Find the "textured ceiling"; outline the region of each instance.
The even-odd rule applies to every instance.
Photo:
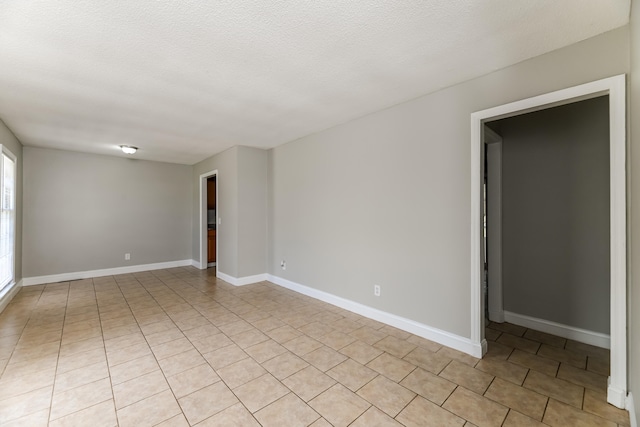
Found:
[[[413,1],[371,0],[221,0],[217,1],[193,0],[3,0],[0,4],[0,117],[24,145],[122,156],[116,147],[120,144],[140,146],[137,158],[191,164],[236,145],[270,148],[366,114],[469,79],[627,24],[631,0],[417,0]]]

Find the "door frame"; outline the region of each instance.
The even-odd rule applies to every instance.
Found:
[[[627,408],[627,288],[626,277],[627,273],[626,180],[626,78],[623,74],[588,83],[479,111],[471,114],[471,293],[471,339],[473,343],[481,346],[484,355],[487,347],[484,331],[482,304],[482,202],[481,197],[483,177],[482,150],[484,143],[482,139],[483,124],[488,121],[500,119],[593,98],[605,95],[609,95],[610,151],[610,289],[611,293],[610,312],[611,365],[607,393],[607,401],[619,408]]]
[[[487,181],[487,202],[486,211],[487,241],[486,247],[489,264],[486,288],[488,295],[488,310],[483,309],[483,313],[489,313],[489,320],[502,323],[505,319],[503,303],[502,268],[502,150],[502,137],[487,126],[483,124],[483,142],[486,149]]]
[[[199,180],[199,236],[199,248],[200,259],[199,268],[203,270],[208,268],[207,255],[207,207],[206,203],[207,195],[207,179],[216,176],[216,266],[220,265],[219,259],[220,257],[220,253],[218,249],[219,241],[219,226],[218,222],[219,214],[219,206],[218,202],[219,198],[219,174],[217,169],[200,175]]]

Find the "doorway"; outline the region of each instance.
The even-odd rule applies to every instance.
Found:
[[[550,108],[604,95],[609,95],[609,171],[610,193],[609,201],[610,217],[610,328],[611,362],[607,401],[617,407],[625,409],[627,396],[627,382],[626,291],[626,183],[625,160],[626,155],[625,122],[625,76],[621,75],[473,113],[471,119],[471,240],[472,244],[471,251],[471,340],[482,349],[482,355],[486,352],[487,344],[484,338],[484,300],[483,296],[484,260],[483,226],[484,152],[483,129],[486,122]]]
[[[220,178],[217,170],[213,170],[200,175],[199,180],[199,241],[199,269],[217,268],[220,262],[219,249],[220,232],[219,225],[219,180]],[[209,257],[213,254],[213,258]]]

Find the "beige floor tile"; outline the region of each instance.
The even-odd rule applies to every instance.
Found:
[[[207,362],[196,349],[194,349],[180,353],[174,355],[158,361],[163,372],[167,376],[171,376],[192,368]]]
[[[113,386],[113,391],[116,409],[119,409],[147,398],[168,389],[169,387],[165,378],[161,371],[155,371],[124,382],[117,385]]]
[[[146,343],[141,343],[110,352],[108,352],[107,355],[108,363],[110,367],[114,366],[151,354],[151,350]]]
[[[313,322],[299,328],[300,331],[309,336],[317,340],[318,340],[323,336],[335,330],[331,327],[323,323],[317,322]]]
[[[564,380],[548,376],[534,371],[530,371],[524,383],[524,387],[550,397],[578,408],[582,408],[582,401],[584,392],[584,388],[568,382]]]
[[[211,366],[205,363],[172,376],[167,377],[169,384],[177,398],[185,396],[214,383],[220,381],[220,378],[211,367]]]
[[[222,333],[202,338],[197,340],[193,340],[192,343],[195,347],[199,351],[203,354],[212,352],[219,349],[227,347],[231,345],[237,347],[232,340],[225,335]]]
[[[545,425],[540,422],[533,419],[514,410],[510,410],[504,423],[502,427],[544,427]]]
[[[607,403],[606,398],[606,392],[589,390],[591,389],[586,389],[583,404],[583,410],[589,413],[615,422],[621,426],[630,426],[629,412],[625,410],[619,409],[610,404]]]
[[[610,351],[607,349],[571,340],[567,340],[567,345],[566,343],[565,349],[572,352],[588,356],[593,357],[609,360],[610,356]]]
[[[2,378],[0,381],[0,400],[18,396],[42,388],[53,385],[55,376],[55,369],[51,368],[50,369],[33,372],[20,376],[9,377],[6,379]]]
[[[486,328],[485,331],[485,337],[487,341],[491,341],[495,342],[499,337],[502,333],[502,332],[490,328]]]
[[[268,317],[252,322],[253,326],[265,333],[280,327],[285,326],[285,323],[278,319],[272,316],[268,316]]]
[[[232,405],[238,403],[238,400],[228,387],[222,382],[217,382],[213,384],[179,399],[180,405],[187,419],[191,425],[196,424],[218,413]]]
[[[556,376],[559,366],[559,362],[546,358],[521,351],[516,349],[511,355],[508,360],[510,362],[550,376]]]
[[[340,349],[340,353],[341,353],[353,359],[359,363],[364,365],[379,356],[383,351],[361,341],[356,341]]]
[[[457,385],[420,368],[419,367],[402,380],[401,385],[438,405],[442,405],[455,389]]]
[[[49,408],[47,408],[42,410],[35,412],[20,418],[5,422],[1,425],[4,427],[48,427],[49,412]]]
[[[338,427],[343,426],[347,426],[357,418],[369,408],[370,404],[340,384],[336,384],[309,402],[310,406],[327,420],[334,426]]]
[[[440,427],[459,427],[465,425],[465,420],[457,416],[435,404],[419,396],[418,396],[404,409],[398,415],[395,419],[407,427],[421,427],[425,426],[425,420],[429,420],[432,425]]]
[[[478,363],[480,359],[454,349],[443,346],[436,354],[438,354],[448,358],[453,359],[470,366],[473,367]]]
[[[438,374],[451,362],[452,358],[451,358],[439,353],[434,353],[423,348],[416,348],[405,356],[403,359],[430,372]]]
[[[136,332],[131,334],[125,335],[108,340],[103,343],[107,352],[118,350],[137,344],[146,343],[145,336],[140,332]]]
[[[260,364],[256,363],[253,359],[247,358],[217,370],[218,374],[230,389],[234,389],[250,381],[263,375],[267,372]]]
[[[262,363],[279,355],[287,352],[287,349],[279,344],[275,340],[268,339],[268,340],[249,347],[245,349],[246,353],[259,363]]]
[[[483,359],[492,358],[507,360],[515,350],[513,347],[506,346],[496,342],[488,342],[488,352],[484,355]]]
[[[350,427],[401,427],[402,425],[377,408],[375,407],[371,407],[350,425]]]
[[[265,333],[278,343],[282,344],[302,335],[302,332],[295,329],[288,325],[283,326],[279,327],[270,330]]]
[[[439,375],[439,376],[464,387],[480,395],[484,394],[494,377],[491,375],[471,367],[454,359]]]
[[[307,362],[292,353],[287,351],[287,352],[273,358],[263,364],[263,367],[278,379],[282,380],[304,368],[310,365]]]
[[[352,336],[363,342],[368,344],[373,345],[388,336],[388,334],[372,328],[368,326],[364,326],[359,329],[353,331],[349,333]]]
[[[259,420],[260,424],[265,427],[278,427],[282,426],[299,427],[307,426],[313,423],[320,418],[319,414],[312,409],[307,405],[298,397],[292,393],[290,393],[255,413],[255,417]]]
[[[388,353],[396,357],[401,358],[405,356],[410,352],[418,346],[409,342],[403,339],[398,338],[394,336],[389,335],[374,344],[374,348],[375,347]]]
[[[58,354],[60,347],[60,342],[53,342],[40,345],[30,346],[25,348],[19,349],[15,349],[13,352],[9,363],[26,362],[32,361],[41,357],[54,354]]]
[[[231,343],[231,345],[203,354],[204,357],[214,369],[218,370],[249,357],[241,348]]]
[[[181,409],[170,390],[166,390],[138,402],[117,410],[117,416],[120,427],[134,427],[153,426],[180,414]]]
[[[234,393],[249,411],[253,413],[259,410],[289,393],[289,389],[283,385],[276,379],[268,373],[234,389]]]
[[[332,425],[327,421],[323,418],[321,417],[310,425],[310,427],[332,427]]]
[[[379,330],[389,335],[393,336],[402,340],[406,340],[411,334],[407,332],[386,324],[385,323]]]
[[[475,368],[479,370],[498,377],[521,386],[528,372],[528,369],[522,366],[496,358],[486,358],[479,361]]]
[[[506,346],[515,348],[530,353],[535,354],[541,346],[541,342],[534,341],[523,337],[512,335],[507,333],[504,333],[495,341]]]
[[[175,340],[152,346],[151,348],[153,353],[158,361],[186,351],[196,349],[187,338],[183,337]]]
[[[567,350],[543,344],[538,351],[538,355],[546,358],[554,360],[560,362],[566,363],[578,368],[582,369],[586,369],[586,364],[587,356]]]
[[[269,340],[269,337],[258,330],[254,328],[251,329],[229,337],[235,344],[244,349],[259,343]]]
[[[152,354],[149,354],[115,366],[110,367],[110,373],[112,384],[115,385],[137,377],[160,369],[160,368],[155,358]]]
[[[100,380],[58,393],[54,390],[51,409],[50,419],[54,420],[105,401],[113,399],[113,397],[110,380],[107,378]]]
[[[335,384],[336,381],[313,366],[308,366],[283,380],[283,384],[285,385],[304,401],[309,401]]]
[[[0,400],[0,425],[19,418],[25,417],[28,415],[33,414],[49,407],[51,403],[51,398],[53,390],[53,386],[50,386],[39,389],[11,398]]]
[[[79,411],[73,413],[53,421],[49,425],[49,427],[70,427],[74,426],[81,427],[85,426],[98,427],[117,427],[118,424],[113,400],[108,400],[103,402]]]
[[[325,373],[354,392],[370,381],[378,375],[377,372],[358,363],[350,359],[348,359]]]
[[[242,404],[238,403],[229,407],[222,411],[210,417],[198,424],[198,427],[226,427],[233,426],[260,427],[260,425],[246,408]]]
[[[189,423],[187,421],[185,417],[181,412],[180,414],[179,414],[160,423],[155,425],[154,427],[189,427]]]
[[[417,394],[387,378],[382,376],[378,376],[359,390],[357,394],[390,416],[395,417]]]
[[[320,370],[324,372],[345,361],[347,357],[340,353],[326,346],[323,346],[302,356],[303,359]]]
[[[557,376],[557,378],[563,379],[577,385],[596,391],[606,391],[607,387],[607,376],[602,375],[584,370],[565,363],[561,363]]]
[[[484,395],[486,397],[539,421],[541,420],[548,400],[547,397],[499,378],[496,378]]]
[[[566,344],[567,339],[546,333],[538,331],[531,329],[527,329],[524,335],[524,339],[525,338],[555,347],[564,348]]]
[[[523,336],[527,329],[527,328],[520,326],[508,323],[499,323],[491,322],[488,327],[489,329],[493,329],[501,332],[505,332],[517,336]]]
[[[339,350],[352,343],[358,339],[344,332],[335,330],[319,338],[319,341],[330,347],[335,350]]]
[[[396,382],[400,381],[416,368],[416,366],[404,360],[398,358],[386,353],[383,353],[375,359],[368,363],[366,366],[376,371],[390,379]]]
[[[565,404],[554,399],[550,399],[543,419],[543,423],[554,427],[578,426],[583,427],[616,427],[616,423],[612,422],[591,414],[587,413],[576,408]]]
[[[407,341],[429,351],[435,352],[439,351],[442,347],[442,345],[433,341],[414,335],[410,335]]]
[[[239,320],[237,321],[218,326],[221,331],[228,336],[232,336],[240,333],[254,329],[254,327],[249,323],[243,320]]]
[[[504,420],[508,412],[508,408],[462,387],[458,387],[447,400],[442,407],[480,427],[491,426],[500,426]]]
[[[316,340],[305,335],[298,337],[284,343],[283,344],[288,350],[301,357],[308,353],[321,347],[323,344]]]
[[[55,377],[55,392],[57,393],[90,383],[109,377],[109,370],[107,366],[106,359],[97,363],[73,370],[60,374]]]
[[[610,375],[610,361],[607,359],[593,358],[595,357],[588,356],[587,363],[587,370],[601,375],[608,376]]]

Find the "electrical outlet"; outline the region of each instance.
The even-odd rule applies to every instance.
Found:
[[[376,296],[380,296],[381,294],[381,287],[378,285],[374,285],[374,295]]]
[[[221,225],[221,219],[222,218],[218,217],[218,225]]]
[[[125,260],[130,260],[131,256],[130,253],[125,253]]]
[[[284,270],[286,270],[286,261],[284,260],[282,260],[280,266],[281,264],[281,269]]]

